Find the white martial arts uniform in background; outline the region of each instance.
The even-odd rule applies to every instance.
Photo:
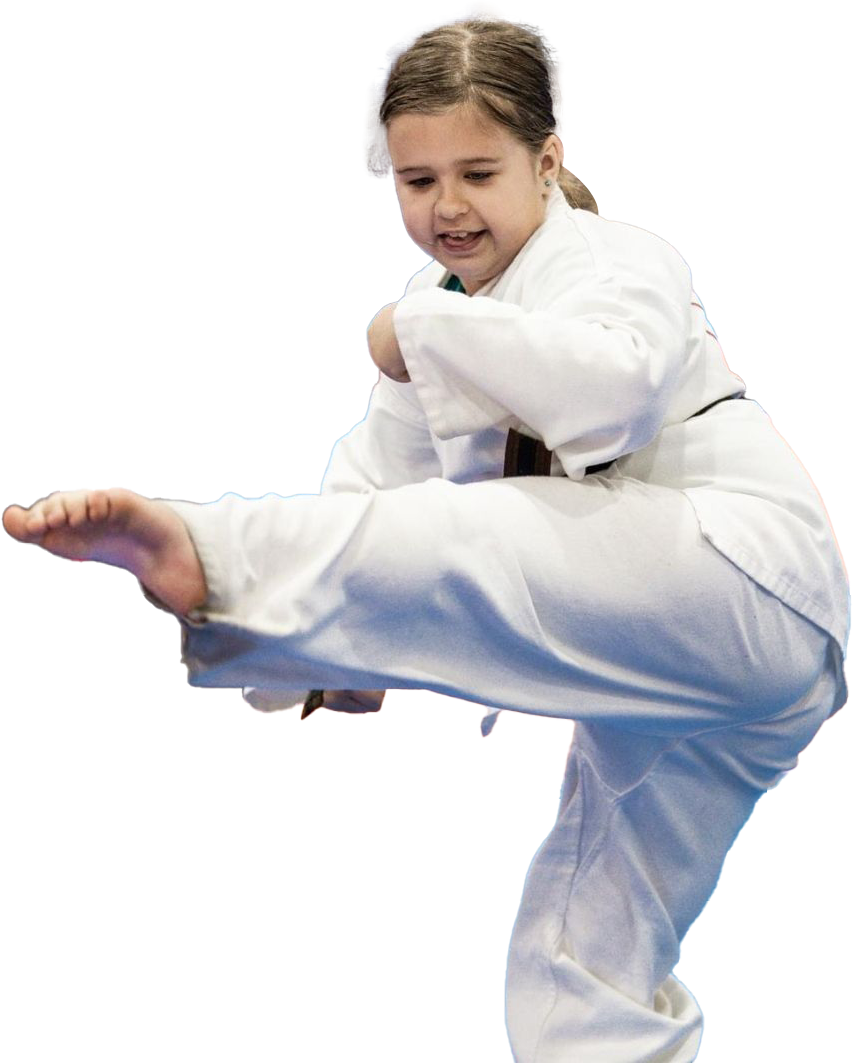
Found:
[[[849,622],[848,581],[815,486],[758,405],[741,397],[744,383],[728,369],[679,254],[649,232],[570,208],[558,191],[550,198],[546,219],[506,270],[472,297],[441,288],[446,272],[434,262],[412,279],[393,316],[410,384],[379,377],[365,420],[337,444],[319,496],[172,504],[186,522],[201,559],[210,593],[206,606],[182,620],[185,662],[194,685],[247,687],[248,700],[261,707],[297,703],[308,689],[428,688],[489,706],[576,720],[556,824],[531,863],[510,947],[507,975],[507,1026],[517,1063],[685,1063],[696,1056],[703,1018],[694,1000],[672,974],[681,939],[714,890],[725,855],[760,795],[796,764],[797,755],[847,696],[842,667]],[[541,439],[553,453],[552,476],[501,477],[508,428]]]
[[[187,77],[204,85],[210,91],[213,110],[213,171],[224,236],[233,243],[279,243],[299,237],[303,231],[294,176],[283,131],[285,100],[289,76],[288,63],[280,42],[286,28],[285,0],[214,0],[211,32],[183,51],[183,67]]]
[[[109,325],[116,317],[115,293],[118,267],[113,242],[102,211],[95,200],[74,189],[53,185],[40,186],[14,185],[0,195],[0,370],[25,374],[33,370],[40,356],[58,339],[85,325]]]

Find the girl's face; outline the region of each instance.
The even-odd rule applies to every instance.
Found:
[[[507,130],[470,106],[458,106],[438,115],[402,114],[388,122],[387,138],[404,225],[410,237],[423,250],[459,277],[470,295],[507,268],[523,245],[544,221],[550,189],[543,184],[548,177],[555,186],[563,155],[561,143],[553,134],[535,156]]]

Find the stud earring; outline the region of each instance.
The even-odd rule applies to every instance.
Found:
[[[552,183],[553,182],[549,179],[545,179],[544,183],[546,187],[551,187]]]

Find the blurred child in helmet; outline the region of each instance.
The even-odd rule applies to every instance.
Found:
[[[103,834],[133,833],[154,828],[154,800],[160,783],[202,780],[249,766],[258,732],[254,714],[236,690],[210,691],[180,686],[171,673],[180,653],[178,623],[146,600],[131,575],[103,564],[60,560],[12,540],[0,530],[0,727],[0,801],[19,802],[88,793],[96,831]],[[170,387],[163,359],[145,342],[117,327],[81,329],[55,344],[40,362],[33,387],[22,400],[28,434],[39,455],[43,474],[21,497],[29,502],[54,489],[97,483],[119,485],[150,496],[192,499],[198,495],[169,471],[178,439],[182,396]]]

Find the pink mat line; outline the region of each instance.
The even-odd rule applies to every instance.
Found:
[[[118,1023],[101,1039],[89,1043],[78,1056],[69,1056],[63,1063],[84,1063],[95,1058],[95,1053],[101,1048],[107,1048],[118,1043],[123,1035],[143,1028],[150,1018],[165,1014],[173,1004],[188,999],[198,989],[210,984],[220,975],[230,971],[242,960],[248,960],[263,948],[274,943],[284,934],[296,930],[311,919],[385,875],[461,827],[525,783],[553,781],[562,777],[558,772],[531,772],[518,776],[453,816],[448,821],[399,851],[340,889],[333,892],[288,922],[279,924],[244,947],[236,949],[220,962],[208,967],[203,974],[186,982],[176,991],[164,995],[152,1007],[141,1009],[126,1023]]]

